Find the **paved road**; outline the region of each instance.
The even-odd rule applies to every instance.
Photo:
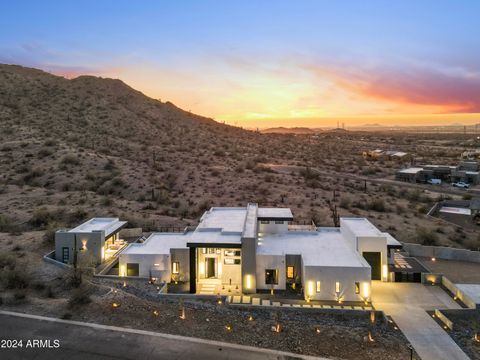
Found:
[[[24,349],[11,350],[0,348],[0,359],[4,360],[29,359],[42,360],[65,359],[72,360],[139,359],[143,360],[158,359],[207,359],[211,360],[220,359],[242,360],[289,359],[320,359],[316,358],[269,350],[205,340],[151,332],[70,321],[23,314],[20,316],[0,311],[0,339],[23,339]],[[27,339],[50,340],[52,344],[55,339],[60,340],[60,348],[40,349],[25,348]]]
[[[425,310],[460,308],[440,287],[411,283],[392,283],[372,282],[372,302],[376,309],[382,310],[387,314],[391,316],[410,342],[422,360],[468,360],[469,358],[444,330],[427,314]]]

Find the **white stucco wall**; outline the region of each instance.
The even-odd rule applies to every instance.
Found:
[[[119,259],[119,276],[126,275],[127,263],[139,263],[139,277],[143,277],[147,278],[150,276],[150,272],[153,277],[157,277],[161,279],[161,281],[165,281],[169,282],[171,278],[171,272],[170,255],[162,254],[120,254]],[[155,266],[156,263],[159,266]]]
[[[386,237],[379,236],[381,237],[358,237],[357,240],[358,251],[361,255],[364,252],[381,252],[382,273],[381,271],[382,277],[382,281],[388,281],[388,278],[384,279],[383,269],[384,265],[388,266],[387,251],[387,242]]]
[[[268,224],[264,224],[260,221],[258,221],[258,232],[261,233],[268,233],[272,234],[279,233],[284,233],[288,231],[288,221],[283,221],[283,223],[281,224],[276,224],[275,221],[269,221],[269,223]]]
[[[336,295],[335,290],[337,280],[340,284],[340,295],[344,301],[363,301],[362,296],[366,295],[364,290],[366,286],[368,291],[368,296],[370,296],[371,283],[370,278],[371,267],[320,267],[306,266],[304,269],[304,287],[305,298],[310,297],[311,300],[336,300]],[[360,282],[360,294],[355,294],[355,282]],[[316,292],[316,282],[320,280],[320,292]]]
[[[270,269],[274,269],[278,270],[278,285],[273,285],[274,289],[285,290],[286,286],[286,274],[285,255],[257,255],[256,262],[256,289],[271,289],[272,285],[267,285],[265,282],[265,270]]]

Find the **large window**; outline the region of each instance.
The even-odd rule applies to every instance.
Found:
[[[173,262],[172,265],[172,273],[175,274],[179,274],[179,262]]]
[[[139,276],[139,264],[137,263],[127,263],[127,276]]]
[[[274,269],[269,269],[265,270],[265,283],[268,285],[277,285],[278,283],[278,270]]]
[[[294,277],[294,266],[287,266],[287,279],[293,279]]]

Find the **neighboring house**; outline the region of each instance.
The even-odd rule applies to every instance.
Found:
[[[374,149],[376,150],[365,151],[362,153],[363,157],[367,159],[386,160],[406,161],[410,161],[413,159],[412,158],[411,154],[405,152],[394,150],[388,150]]]
[[[472,161],[465,161],[460,163],[456,166],[444,165],[423,165],[402,169],[396,172],[396,179],[398,180],[415,183],[418,182],[422,183],[427,181],[430,179],[439,179],[445,182],[456,182],[461,181],[475,185],[476,184],[480,183],[480,170],[478,162]]]
[[[99,264],[109,259],[120,250],[127,245],[125,241],[118,238],[119,231],[128,223],[125,221],[121,221],[117,218],[93,218],[70,230],[58,230],[55,234],[55,257],[57,261],[69,264],[73,264],[76,258],[78,262],[82,259],[95,264]]]
[[[303,289],[305,300],[328,300],[365,301],[370,299],[371,280],[387,281],[394,278],[389,265],[392,249],[402,247],[391,235],[381,232],[365,218],[340,218],[340,228],[311,227],[309,231],[289,230],[293,215],[289,208],[262,208],[253,202],[244,207],[214,207],[205,212],[195,230],[181,233],[153,233],[144,243],[132,243],[119,254],[119,276],[151,277],[166,282],[181,282],[187,284],[190,293],[204,294],[203,288],[235,288],[246,294],[272,290],[285,290],[294,283]]]

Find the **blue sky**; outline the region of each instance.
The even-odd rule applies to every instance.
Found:
[[[240,1],[4,1],[0,2],[0,62],[31,66],[69,77],[86,74],[119,78],[150,96],[172,101],[182,107],[221,120],[255,126],[266,124],[310,124],[327,125],[340,117],[362,122],[368,117],[392,122],[414,119],[445,121],[455,118],[476,121],[470,114],[480,113],[480,48],[479,1]]]

